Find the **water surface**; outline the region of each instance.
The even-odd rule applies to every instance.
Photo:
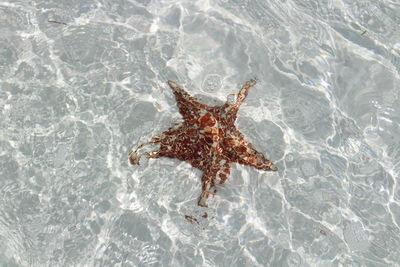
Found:
[[[0,266],[396,266],[400,258],[400,126],[400,32],[400,6],[397,1],[265,0],[97,1],[0,1]],[[200,172],[186,163],[170,159],[145,160],[140,166],[130,166],[127,157],[129,150],[181,120],[173,96],[165,81],[174,80],[208,104],[218,104],[253,76],[261,81],[253,88],[238,114],[237,126],[254,146],[279,166],[278,173],[265,172],[232,163],[231,175],[205,209],[196,205],[200,190]],[[185,214],[197,218],[199,224],[186,221]]]

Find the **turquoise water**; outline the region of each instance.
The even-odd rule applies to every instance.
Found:
[[[273,1],[226,0],[214,1],[0,1],[0,266],[397,266],[400,258],[400,109],[400,4],[396,1],[335,1],[331,0]],[[197,207],[201,173],[186,163],[170,159],[150,159],[137,166],[130,165],[127,157],[130,150],[181,120],[172,93],[166,84],[167,79],[176,81],[207,104],[219,104],[251,77],[260,79],[238,112],[237,126],[251,143],[278,166],[279,172],[265,172],[233,163],[230,176],[206,208]],[[198,222],[186,220],[185,215],[195,218]]]

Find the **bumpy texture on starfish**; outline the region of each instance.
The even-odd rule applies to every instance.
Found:
[[[195,98],[191,96],[174,82],[169,80],[168,84],[172,89],[176,99],[180,114],[182,115],[184,120],[182,124],[175,128],[171,128],[160,135],[153,137],[152,141],[142,144],[134,151],[129,154],[130,164],[139,164],[140,155],[139,151],[143,146],[159,144],[159,150],[143,153],[149,158],[169,157],[188,162],[194,167],[203,171],[202,184],[202,192],[199,199],[198,206],[207,207],[206,199],[212,194],[210,190],[216,185],[224,183],[230,174],[230,163],[235,162],[246,165],[252,166],[258,169],[269,171],[276,171],[277,167],[261,153],[255,150],[253,146],[244,140],[243,134],[238,131],[234,125],[237,115],[238,109],[246,97],[250,88],[256,84],[256,80],[253,79],[245,83],[237,95],[236,103],[231,104],[227,102],[220,106],[211,107],[201,103]]]

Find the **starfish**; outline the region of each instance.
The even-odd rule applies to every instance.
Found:
[[[230,173],[230,163],[237,163],[254,167],[257,169],[268,171],[276,171],[277,167],[261,153],[256,150],[251,143],[245,141],[243,134],[236,129],[235,122],[239,108],[247,96],[249,89],[256,84],[256,78],[246,82],[237,94],[235,103],[230,103],[227,100],[223,105],[217,106],[209,106],[201,103],[195,98],[190,95],[173,81],[168,80],[168,84],[172,90],[177,102],[178,109],[183,118],[183,123],[175,127],[169,129],[158,136],[154,136],[150,142],[144,143],[138,146],[138,148],[129,154],[129,159],[131,164],[139,164],[139,160],[142,154],[149,158],[157,158],[162,157],[175,158],[189,163],[194,167],[203,171],[202,182],[202,191],[198,203],[199,206],[207,207],[207,198],[212,195],[211,190],[215,185],[224,183],[227,179]],[[143,153],[139,153],[140,149],[147,145],[160,145],[157,150]]]

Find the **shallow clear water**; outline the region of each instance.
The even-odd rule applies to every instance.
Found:
[[[396,266],[400,260],[400,92],[400,6],[398,1],[271,0],[167,1],[0,1],[0,266]],[[139,166],[130,166],[127,157],[129,150],[181,120],[172,93],[165,83],[169,79],[176,81],[208,104],[219,103],[255,75],[260,81],[251,91],[238,115],[237,126],[254,145],[279,167],[278,173],[265,172],[232,163],[231,175],[205,209],[196,205],[200,190],[200,171],[191,168],[189,164],[170,159],[147,160]],[[199,223],[186,221],[185,214],[196,218]]]

